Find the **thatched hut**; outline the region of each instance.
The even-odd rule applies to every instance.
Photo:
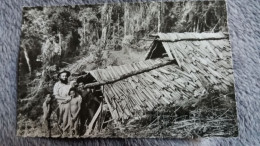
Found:
[[[150,47],[149,51],[145,57],[145,60],[130,64],[127,64],[119,66],[109,66],[104,69],[99,69],[91,71],[83,78],[86,78],[86,87],[98,87],[100,93],[104,98],[104,105],[107,105],[113,121],[120,122],[141,116],[147,111],[153,110],[156,107],[162,105],[176,104],[177,105],[187,101],[191,98],[197,97],[204,92],[207,87],[212,87],[212,89],[224,92],[228,92],[234,85],[230,42],[229,44],[228,36],[227,36],[222,33],[161,33],[152,36],[154,40]]]

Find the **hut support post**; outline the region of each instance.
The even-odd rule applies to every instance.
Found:
[[[103,105],[101,102],[100,105],[93,118],[92,119],[86,132],[84,135],[87,135],[85,136],[89,135],[92,130],[93,127],[95,122],[97,119],[101,111],[101,108]]]

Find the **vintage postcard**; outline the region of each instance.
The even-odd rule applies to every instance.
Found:
[[[215,136],[220,137],[234,137],[238,135],[236,107],[232,59],[232,50],[230,45],[228,32],[226,2],[217,0],[215,1],[189,1],[169,2],[123,3],[87,5],[41,7],[24,7],[19,59],[19,73],[17,107],[17,136],[28,137],[40,137],[83,138],[89,137],[132,138],[186,138],[209,137]]]

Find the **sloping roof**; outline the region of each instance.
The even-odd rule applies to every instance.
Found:
[[[118,80],[124,77],[132,76],[138,73],[140,72],[138,71],[149,70],[158,67],[162,65],[168,64],[172,62],[171,60],[161,59],[157,59],[155,60],[150,60],[132,63],[133,64],[128,64],[117,66],[108,66],[104,69],[99,69],[91,71],[90,72],[93,77],[100,83],[110,83]]]
[[[212,84],[216,85],[216,88],[223,89],[227,89],[226,86],[232,86],[234,81],[233,80],[233,73],[232,60],[231,55],[232,57],[231,47],[227,36],[222,33],[158,33],[159,40],[163,45],[170,59],[175,59],[180,67],[188,73],[194,77],[194,79],[198,78],[205,84]]]
[[[198,95],[205,87],[211,85],[215,90],[229,91],[229,86],[233,86],[233,75],[231,55],[231,49],[227,37],[220,33],[214,34],[213,33],[209,34],[204,33],[200,34],[195,33],[173,34],[165,34],[159,33],[157,42],[162,43],[164,51],[168,54],[168,58],[151,58],[151,54],[147,56],[146,60],[131,64],[128,64],[120,66],[110,66],[105,69],[99,69],[90,72],[93,77],[100,83],[103,85],[103,94],[108,105],[113,118],[116,119],[127,119],[130,117],[137,116],[143,112],[151,110],[158,105],[177,104],[182,101]],[[151,48],[151,50],[158,49],[156,48]],[[176,59],[176,61],[170,61]]]
[[[152,110],[155,107],[159,105],[166,105],[174,102],[175,103],[181,100],[187,99],[193,96],[196,89],[198,93],[201,88],[199,88],[199,82],[195,83],[192,82],[192,76],[182,71],[180,67],[173,63],[163,66],[141,73],[134,75],[118,81],[111,84],[105,84],[103,93],[107,102],[109,103],[111,113],[113,117],[117,119],[119,118],[126,119],[133,116],[137,116],[143,112]],[[133,68],[139,69],[137,64],[145,64],[150,63],[152,64],[167,61],[159,58],[154,60],[147,60],[137,63],[132,64]],[[116,67],[111,67],[110,70],[118,70],[118,66]],[[105,73],[105,70],[99,70],[99,74],[101,72]]]

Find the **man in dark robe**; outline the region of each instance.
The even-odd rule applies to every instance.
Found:
[[[78,82],[78,91],[82,98],[81,106],[80,117],[80,133],[81,135],[84,134],[84,133],[86,129],[87,124],[90,122],[89,112],[88,105],[89,107],[89,102],[92,95],[90,94],[92,94],[90,89],[88,88],[84,89],[84,83],[82,82]]]

